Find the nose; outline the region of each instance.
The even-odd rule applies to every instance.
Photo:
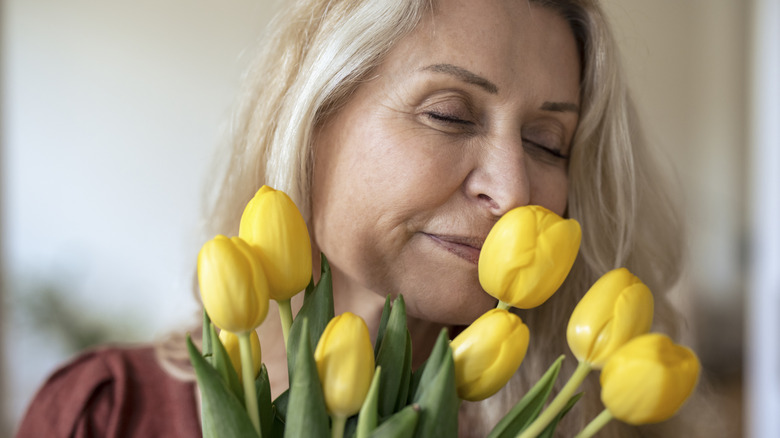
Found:
[[[496,144],[483,148],[475,162],[475,165],[464,182],[464,189],[468,198],[478,203],[493,215],[499,217],[516,207],[529,204],[531,197],[531,187],[527,165],[520,139],[519,142],[509,141]]]

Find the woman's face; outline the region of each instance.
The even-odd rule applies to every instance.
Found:
[[[446,324],[467,324],[496,303],[481,289],[477,274],[477,261],[483,241],[497,219],[512,208],[535,203],[563,215],[567,203],[567,164],[571,139],[578,121],[580,64],[576,44],[568,24],[552,11],[522,1],[489,1],[453,0],[437,2],[436,12],[393,48],[381,66],[358,88],[347,103],[320,126],[315,141],[312,206],[312,230],[315,244],[327,255],[333,269],[335,290],[348,293],[403,294],[411,316]]]

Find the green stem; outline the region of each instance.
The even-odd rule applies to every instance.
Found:
[[[277,301],[281,322],[283,333],[283,337],[285,345],[287,345],[288,337],[291,325],[292,325],[293,319],[290,299]]]
[[[566,405],[582,382],[592,369],[590,363],[581,360],[574,372],[568,381],[546,409],[524,431],[517,436],[517,438],[535,438],[541,433]]]
[[[256,393],[253,362],[251,349],[250,332],[238,334],[242,373],[242,382],[244,391],[245,405],[250,419],[258,435],[262,438],[262,433],[260,429],[259,411]]]
[[[331,437],[334,438],[343,438],[345,427],[346,422],[347,418],[340,416],[334,415],[330,417],[332,418]]]
[[[589,438],[596,434],[596,433],[614,418],[610,411],[607,409],[605,409],[596,417],[581,431],[574,438]]]
[[[500,300],[499,300],[497,305],[496,308],[506,310],[510,310],[512,306],[511,305]]]

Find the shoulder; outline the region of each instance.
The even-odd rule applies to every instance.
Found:
[[[193,383],[179,381],[168,375],[158,364],[153,346],[134,348],[107,347],[85,352],[54,372],[38,391],[19,427],[17,438],[34,437],[143,436],[199,436],[199,424]]]

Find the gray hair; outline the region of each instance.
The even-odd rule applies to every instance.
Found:
[[[600,275],[616,267],[627,267],[650,287],[656,298],[656,327],[674,336],[676,318],[666,295],[678,279],[681,268],[681,227],[676,206],[662,182],[668,180],[654,150],[644,142],[625,83],[616,46],[601,8],[595,0],[531,0],[560,14],[571,26],[582,56],[580,121],[573,140],[569,171],[568,216],[579,220],[583,232],[581,252],[571,273],[559,292],[542,307],[520,313],[533,332],[527,359],[508,386],[491,399],[467,406],[462,422],[477,436],[486,436],[485,430],[509,409],[559,354],[567,352],[564,328],[577,301]],[[232,122],[231,149],[222,155],[227,160],[211,195],[207,235],[236,234],[243,207],[263,183],[288,193],[308,219],[310,212],[311,174],[313,163],[313,137],[318,123],[339,108],[401,38],[410,33],[435,6],[434,0],[301,0],[289,5],[271,25],[271,32],[254,65],[248,70],[236,117]],[[585,386],[587,394],[561,427],[571,436],[600,411],[598,384],[593,376]],[[600,436],[629,436],[633,433],[615,426]],[[569,358],[561,375],[569,376],[575,364]]]

